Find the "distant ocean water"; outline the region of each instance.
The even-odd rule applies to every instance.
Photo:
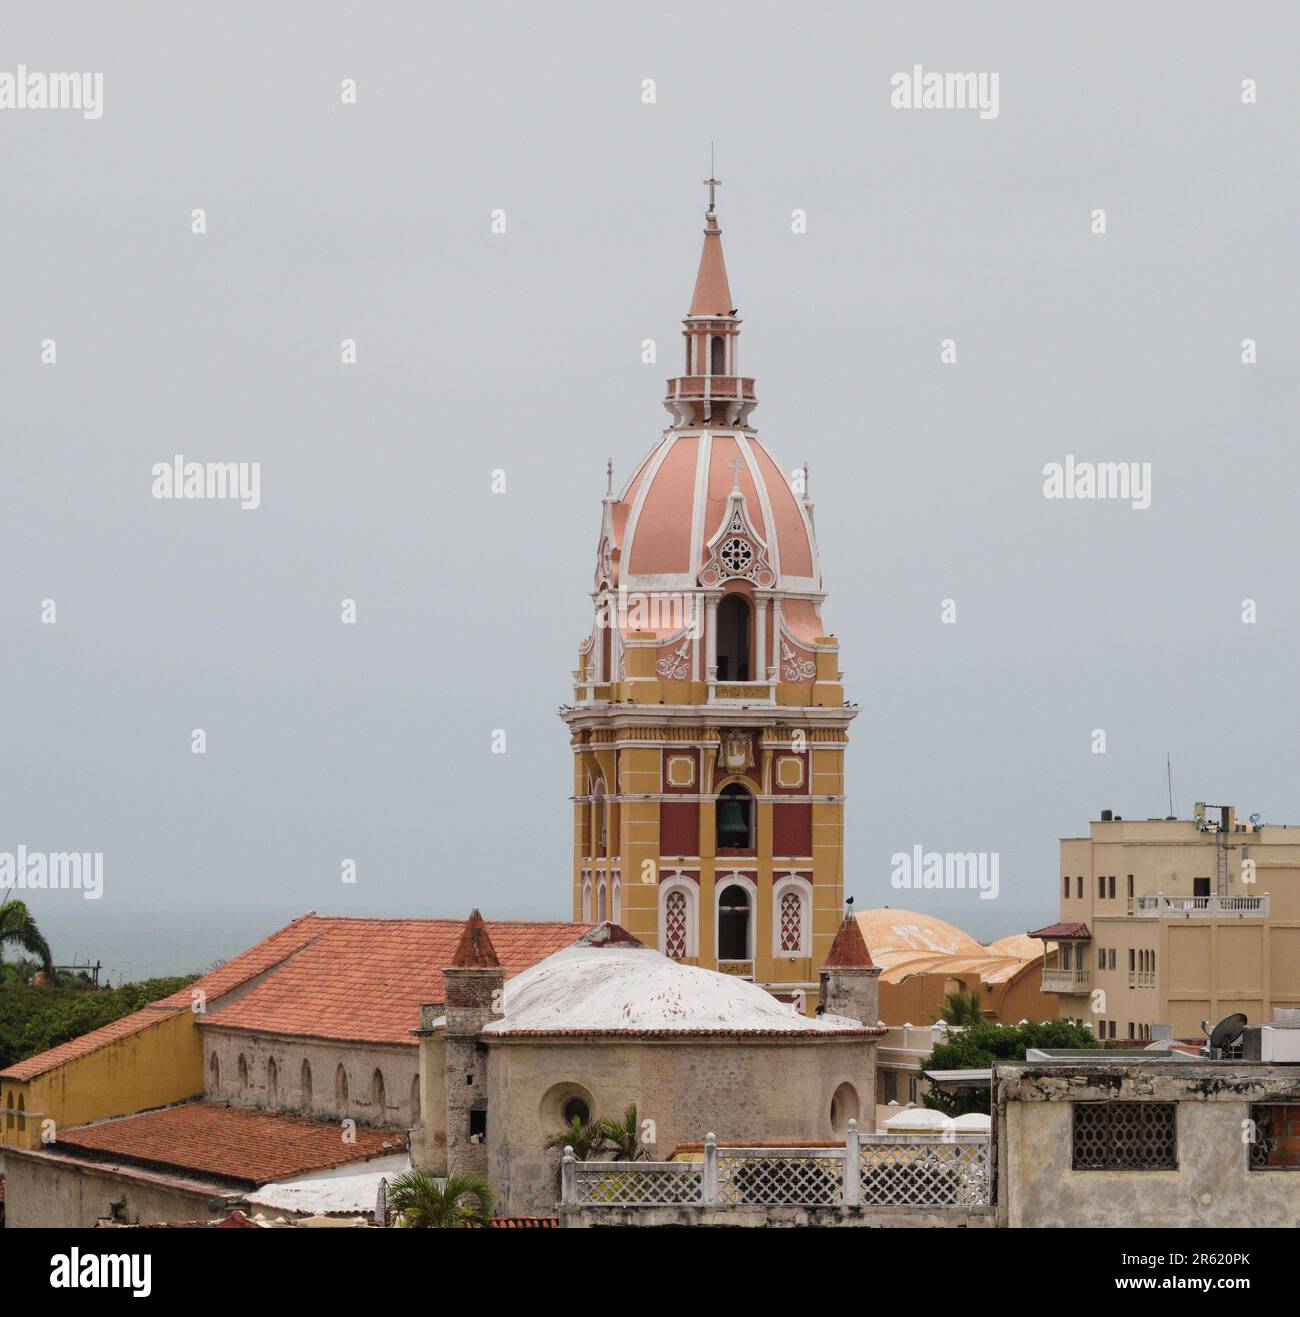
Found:
[[[202,908],[144,906],[135,908],[71,899],[28,901],[58,965],[102,961],[101,981],[113,984],[149,978],[203,973],[217,961],[228,960],[305,912],[302,908],[274,906]],[[19,954],[13,946],[6,948],[6,959],[15,959]]]
[[[146,978],[204,973],[217,961],[228,960],[307,911],[305,904],[272,904],[217,906],[123,906],[104,900],[88,901],[64,892],[28,896],[28,902],[59,964],[102,961],[101,980],[114,984]],[[1017,915],[1008,911],[988,912],[987,903],[969,902],[964,906],[933,910],[935,916],[956,925],[983,943],[1052,921],[1054,912]],[[367,909],[352,912],[390,918],[417,913],[409,910]],[[520,911],[507,916],[520,918],[557,917],[558,912]],[[18,953],[9,946],[5,958],[15,959]],[[343,913],[322,908],[320,914]]]

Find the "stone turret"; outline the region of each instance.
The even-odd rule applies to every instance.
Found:
[[[505,972],[499,962],[480,912],[474,909],[465,925],[451,965],[444,969],[445,996],[446,1161],[448,1174],[467,1173],[486,1175],[488,1168],[487,1143],[488,1100],[487,1083],[487,1051],[478,1038],[483,1026],[501,1017]]]
[[[820,991],[818,1013],[842,1016],[858,1020],[865,1025],[874,1026],[878,1019],[878,981],[881,970],[874,965],[856,919],[851,912],[846,914],[836,935],[826,961],[820,971]]]

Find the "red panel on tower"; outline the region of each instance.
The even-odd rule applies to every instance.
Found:
[[[773,803],[773,855],[780,856],[803,857],[812,854],[811,832],[812,824],[812,807],[809,801],[790,803]]]

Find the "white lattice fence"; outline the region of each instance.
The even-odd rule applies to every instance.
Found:
[[[990,1140],[978,1134],[918,1141],[912,1138],[896,1142],[890,1138],[860,1141],[860,1203],[868,1206],[983,1206],[991,1202]]]
[[[671,1206],[700,1203],[702,1196],[702,1167],[697,1163],[638,1162],[634,1163],[587,1162],[574,1164],[571,1201],[581,1206]]]
[[[840,1206],[843,1202],[843,1150],[836,1149],[819,1152],[786,1151],[748,1150],[720,1150],[718,1157],[718,1203],[728,1206]]]
[[[975,1134],[935,1136],[887,1135],[860,1136],[852,1121],[844,1146],[807,1148],[719,1147],[713,1134],[707,1135],[702,1161],[617,1163],[613,1162],[578,1162],[567,1149],[562,1166],[564,1203],[572,1206],[621,1208],[679,1206],[839,1208],[870,1207],[973,1208],[991,1205],[992,1176],[989,1138]]]

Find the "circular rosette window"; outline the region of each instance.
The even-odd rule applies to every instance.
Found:
[[[748,570],[753,560],[753,549],[746,540],[738,538],[733,538],[724,542],[719,549],[718,558],[725,568],[732,574],[741,574]]]

